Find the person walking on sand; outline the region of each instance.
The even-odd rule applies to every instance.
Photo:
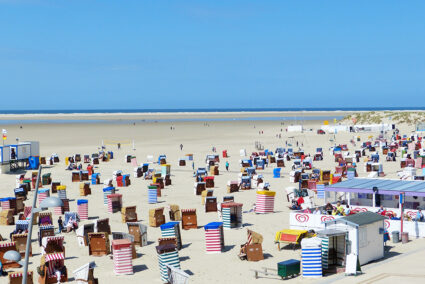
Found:
[[[229,163],[227,160],[225,164],[226,170],[227,172],[229,169]]]
[[[180,146],[181,152],[183,148],[183,144],[180,144]]]
[[[121,147],[121,144],[119,143],[117,145],[119,151]]]

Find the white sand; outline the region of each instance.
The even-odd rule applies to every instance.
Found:
[[[122,224],[120,213],[108,214],[103,202],[102,185],[92,185],[92,195],[85,197],[79,197],[79,183],[71,183],[71,172],[65,170],[64,157],[78,153],[82,155],[96,152],[102,140],[135,140],[136,151],[132,151],[132,145],[123,145],[119,152],[114,145],[109,147],[115,154],[114,159],[106,163],[101,162],[96,171],[101,173],[101,180],[111,178],[113,170],[121,170],[125,173],[133,174],[133,166],[124,162],[124,155],[129,154],[135,155],[139,163],[145,162],[148,154],[157,158],[159,154],[167,154],[167,162],[171,164],[172,185],[165,188],[159,204],[153,205],[147,203],[147,186],[151,181],[131,177],[131,186],[127,188],[120,188],[119,193],[123,194],[123,206],[137,205],[138,217],[144,224],[148,224],[148,209],[163,206],[172,203],[178,204],[182,208],[196,208],[199,227],[218,219],[217,213],[205,213],[199,196],[193,195],[193,186],[194,180],[190,163],[185,167],[178,167],[178,159],[188,153],[194,153],[195,167],[205,166],[205,157],[214,145],[221,157],[221,151],[227,148],[229,156],[230,172],[225,172],[224,164],[225,160],[221,158],[220,175],[215,177],[214,195],[221,201],[226,194],[226,183],[230,180],[236,180],[239,172],[239,150],[245,148],[249,154],[254,150],[254,141],[261,141],[267,149],[274,151],[276,147],[285,147],[286,136],[294,136],[305,145],[303,149],[308,153],[314,154],[316,147],[323,147],[325,152],[325,161],[313,163],[315,167],[334,170],[335,163],[327,150],[331,145],[328,135],[317,135],[314,131],[301,134],[287,134],[279,122],[266,121],[260,122],[237,121],[239,122],[209,122],[209,127],[203,125],[203,122],[174,122],[175,130],[170,130],[171,123],[115,124],[80,124],[24,125],[23,130],[16,126],[7,126],[9,141],[14,142],[15,137],[19,137],[21,141],[30,140],[40,141],[41,149],[41,156],[49,156],[53,153],[57,153],[61,159],[60,163],[44,170],[43,173],[51,172],[54,181],[59,181],[66,185],[68,198],[75,201],[70,202],[71,211],[77,211],[76,199],[89,198],[89,217],[109,217],[112,230],[127,232],[127,226]],[[291,258],[300,259],[300,250],[284,250],[278,251],[274,241],[276,231],[289,227],[289,211],[284,189],[290,185],[288,175],[289,167],[284,168],[282,179],[272,179],[272,166],[260,172],[271,185],[271,189],[277,192],[275,202],[275,213],[263,215],[251,213],[242,214],[245,227],[264,235],[263,250],[267,259],[260,262],[250,262],[238,260],[239,246],[246,241],[246,229],[232,230],[225,230],[224,235],[227,252],[210,256],[205,253],[204,229],[182,231],[182,239],[185,247],[179,253],[182,269],[191,274],[191,283],[282,283],[279,278],[270,276],[262,279],[255,280],[250,270],[265,267],[276,268],[276,263]],[[95,277],[99,278],[100,283],[115,283],[121,280],[127,283],[161,283],[155,246],[161,229],[148,227],[148,246],[136,249],[139,255],[133,262],[135,272],[134,276],[115,276],[113,270],[113,262],[109,256],[101,257],[88,256],[88,247],[78,247],[75,233],[65,234],[66,246],[66,265],[71,279],[73,270],[90,261],[96,261]],[[1,185],[1,197],[13,196],[15,181],[15,175],[0,175]],[[235,201],[244,204],[243,210],[247,212],[255,201],[255,190],[234,193]],[[33,234],[33,254],[30,267],[35,272],[40,260],[39,247],[35,241],[38,229]],[[384,163],[384,170],[390,177],[394,177],[400,163]],[[336,142],[349,144],[352,134],[338,134]],[[4,237],[8,237],[14,226],[0,226],[0,232]],[[314,282],[314,280],[305,280],[301,276],[289,281],[296,282]],[[362,161],[359,166],[360,176],[364,176]],[[32,203],[33,194],[31,192],[27,205]],[[317,123],[312,122],[307,128],[317,127]],[[282,139],[275,138],[277,133],[282,133]],[[259,135],[258,130],[263,130],[265,135]],[[394,249],[402,250],[406,248],[398,246]],[[184,146],[182,152],[179,147],[181,142]],[[364,139],[370,134],[360,134]],[[167,210],[165,219],[169,221]],[[350,150],[354,150],[350,144]]]

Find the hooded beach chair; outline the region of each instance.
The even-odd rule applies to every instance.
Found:
[[[247,241],[245,244],[241,245],[239,256],[241,260],[256,261],[263,260],[264,258],[262,247],[263,238],[262,235],[248,229],[247,230]]]
[[[75,280],[78,284],[88,284],[86,283],[93,284],[98,283],[98,279],[94,277],[94,269],[96,265],[94,261],[92,261],[80,267],[74,271],[73,272]]]
[[[64,264],[65,257],[63,253],[53,253],[51,254],[45,254],[44,259],[45,263],[43,271],[44,269],[44,274],[39,276],[39,283],[44,284],[57,283],[56,275],[55,272],[55,268],[58,262],[60,267],[63,267],[63,270],[61,274],[60,283],[64,283],[68,282],[67,268]]]

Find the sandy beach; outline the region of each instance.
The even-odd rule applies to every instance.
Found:
[[[318,146],[324,149],[324,160],[312,164],[317,168],[334,170],[335,162],[327,149],[335,143],[348,144],[354,134],[346,133],[336,134],[336,142],[329,141],[330,135],[317,135],[315,131],[323,121],[304,121],[304,128],[313,130],[302,133],[288,133],[284,130],[291,122],[273,121],[188,121],[131,123],[25,124],[25,119],[78,119],[137,120],[161,118],[213,118],[253,116],[324,116],[347,115],[339,112],[312,112],[306,113],[280,112],[276,113],[233,113],[219,114],[213,113],[191,114],[98,114],[76,115],[72,114],[50,115],[0,115],[0,127],[8,130],[8,143],[14,143],[17,137],[21,141],[39,141],[41,156],[49,157],[53,153],[59,154],[60,163],[43,169],[43,173],[51,172],[53,181],[59,181],[66,186],[71,211],[77,211],[76,200],[81,198],[79,194],[79,183],[71,183],[71,172],[65,170],[65,156],[91,154],[97,152],[103,141],[124,141],[120,151],[116,145],[105,145],[106,149],[114,152],[114,159],[108,162],[101,162],[94,170],[101,174],[101,181],[112,177],[112,171],[119,170],[131,175],[131,186],[118,189],[123,196],[123,206],[136,205],[139,220],[144,224],[148,224],[148,209],[177,204],[183,209],[193,208],[197,209],[198,230],[182,230],[183,249],[179,251],[182,270],[190,275],[190,283],[281,283],[280,278],[271,276],[255,280],[251,270],[266,267],[275,268],[277,262],[292,258],[300,260],[300,250],[278,250],[274,242],[275,232],[289,227],[289,211],[285,188],[294,185],[288,181],[289,164],[284,168],[280,179],[272,178],[272,166],[260,172],[276,193],[274,213],[261,215],[248,212],[255,202],[255,189],[233,193],[236,202],[243,203],[243,229],[224,230],[226,250],[223,254],[205,254],[205,241],[203,225],[218,220],[217,213],[205,213],[200,197],[193,194],[193,171],[190,163],[183,167],[178,167],[178,159],[189,153],[193,154],[195,168],[205,166],[205,156],[212,153],[212,147],[216,147],[220,158],[220,175],[215,177],[214,195],[221,202],[226,193],[226,183],[231,180],[236,180],[240,172],[239,159],[239,149],[246,149],[248,155],[255,150],[254,143],[259,140],[266,148],[273,151],[278,147],[285,147],[285,142],[292,143],[296,141],[305,152],[313,154]],[[149,246],[137,248],[138,258],[133,260],[135,274],[130,276],[116,276],[113,271],[113,261],[109,256],[97,257],[89,256],[87,247],[79,247],[74,233],[65,234],[66,246],[66,264],[71,283],[73,279],[72,271],[91,260],[96,262],[95,276],[99,279],[99,283],[161,283],[155,246],[161,234],[159,228],[148,227]],[[383,265],[371,264],[364,267],[365,274],[357,278],[342,278],[338,275],[315,280],[306,280],[300,276],[287,281],[293,283],[311,283],[315,282],[332,283],[384,283],[380,282],[367,282],[370,277],[377,277],[383,273],[391,273],[395,267],[404,267],[422,258],[425,245],[424,239],[411,241],[408,245],[391,245],[392,256]],[[150,181],[133,177],[133,166],[123,160],[127,154],[135,155],[139,164],[145,162],[147,155],[153,155],[155,159],[161,154],[167,155],[167,161],[171,166],[172,185],[165,188],[159,204],[147,204],[147,187]],[[89,218],[109,218],[112,231],[127,232],[127,226],[123,224],[119,213],[109,214],[103,203],[103,185],[92,185],[92,194],[86,197],[89,201]],[[241,261],[237,256],[241,245],[246,241],[247,228],[264,235],[263,248],[266,260],[258,262]],[[2,186],[0,192],[2,197],[12,196],[15,185],[15,175],[1,174],[0,178]],[[33,254],[29,268],[35,272],[40,262],[40,249],[35,241],[38,229],[33,234]],[[384,162],[384,170],[388,178],[395,178],[399,165]],[[1,125],[1,119],[22,119],[22,125]],[[8,237],[14,226],[0,226],[0,235]],[[403,276],[392,275],[386,283],[398,283]],[[401,126],[402,132],[407,133],[414,130],[413,126]],[[362,161],[359,166],[359,176],[365,176]],[[221,158],[222,150],[228,150],[229,158]],[[420,278],[412,277],[409,283],[419,283]],[[30,193],[26,205],[31,204],[34,193]],[[228,173],[223,166],[226,160],[230,165]],[[423,273],[419,267],[408,273]],[[364,141],[371,134],[359,134]],[[413,251],[402,259],[396,260],[401,256]],[[168,222],[168,209],[165,213]],[[58,216],[54,215],[55,225]],[[150,166],[159,169],[158,165]],[[350,151],[355,149],[349,145]]]

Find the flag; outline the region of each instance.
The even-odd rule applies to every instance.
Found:
[[[2,129],[2,134],[7,134],[7,130],[6,129]]]

